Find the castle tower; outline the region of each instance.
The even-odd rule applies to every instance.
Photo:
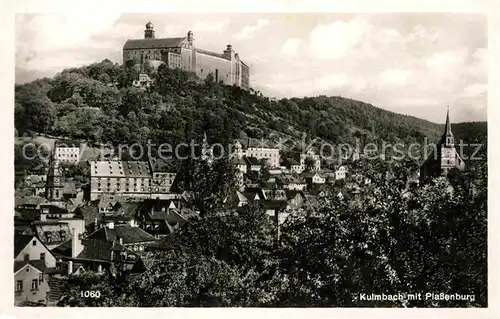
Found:
[[[144,31],[144,35],[145,39],[151,39],[155,38],[155,32],[153,28],[154,28],[154,25],[150,22],[149,21],[146,25],[146,30]]]
[[[189,46],[193,46],[194,40],[193,32],[192,31],[188,31],[187,35],[187,39]]]

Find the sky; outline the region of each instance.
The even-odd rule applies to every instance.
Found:
[[[156,38],[185,36],[189,30],[193,30],[196,47],[221,53],[229,43],[251,69],[251,86],[268,96],[282,98],[324,95],[341,96],[363,101],[391,111],[415,116],[442,124],[449,105],[451,122],[482,121],[487,119],[488,49],[487,20],[484,14],[454,13],[387,13],[367,14],[321,13],[245,14],[196,14],[188,13],[166,14],[124,14],[95,11],[91,16],[77,13],[51,14],[17,14],[15,21],[15,39],[16,83],[22,83],[46,76],[51,77],[66,68],[82,66],[107,59],[121,64],[121,50],[127,38],[143,38],[145,25],[149,21],[153,22]]]

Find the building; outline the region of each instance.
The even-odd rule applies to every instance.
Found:
[[[90,161],[90,200],[96,200],[103,195],[118,195],[136,198],[150,198],[152,186],[152,174],[151,169],[147,162],[143,161]]]
[[[247,171],[251,172],[255,171],[256,172],[260,172],[261,168],[262,168],[262,164],[259,159],[258,159],[254,157],[246,157],[244,158],[247,164]]]
[[[313,173],[307,173],[302,176],[305,178],[308,187],[312,187],[312,185],[317,184],[325,184],[327,179],[317,172]]]
[[[46,267],[43,261],[16,261],[14,264],[15,299],[15,305],[17,306],[22,305],[23,302],[28,302],[46,305],[48,301],[48,295],[50,291],[49,282],[49,278],[46,271]]]
[[[138,79],[133,81],[132,85],[135,87],[142,89],[146,89],[150,87],[153,83],[153,81],[147,74],[141,73],[138,78]]]
[[[299,174],[303,172],[303,167],[299,162],[292,158],[287,158],[283,161],[282,165],[287,169],[291,171]]]
[[[348,170],[347,166],[343,165],[340,165],[340,166],[336,168],[335,173],[335,180],[345,179],[347,175],[348,171]]]
[[[156,242],[157,238],[142,229],[138,227],[127,225],[116,225],[112,222],[108,222],[105,226],[98,229],[86,238],[90,239],[109,242],[116,241],[121,245],[130,249],[135,252],[142,252],[148,245]]]
[[[210,73],[216,82],[221,82],[227,85],[235,85],[245,89],[249,89],[250,75],[250,68],[240,58],[238,54],[233,49],[231,45],[227,45],[226,49],[221,53],[212,52],[195,47],[193,32],[189,31],[185,37],[167,38],[156,38],[153,24],[149,22],[145,25],[144,39],[131,39],[127,40],[123,47],[123,63],[131,63],[135,64],[148,62],[151,65],[156,66],[163,64],[172,69],[176,68],[195,73],[199,78],[205,79]]]
[[[451,129],[451,125],[449,117],[449,109],[446,118],[445,129],[440,141],[434,151],[421,166],[420,175],[421,180],[425,180],[426,178],[439,176],[443,174],[447,174],[451,169],[455,168],[462,171],[465,167],[465,164],[456,149],[455,146],[454,136]]]
[[[321,169],[321,163],[320,156],[316,154],[315,153],[313,149],[309,149],[305,154],[300,154],[300,163],[302,171],[304,171],[309,167],[306,167],[306,160],[308,159],[312,160],[312,167],[310,167],[311,170],[316,171]]]
[[[23,302],[30,302],[43,304],[47,304],[48,294],[50,291],[48,274],[52,273],[56,268],[56,258],[48,248],[41,242],[37,236],[31,235],[23,235],[15,234],[14,241],[14,271],[15,293],[15,305],[19,305]]]
[[[172,166],[164,160],[158,159],[150,159],[146,161],[90,161],[90,200],[94,201],[103,197],[116,199],[121,198],[125,198],[146,199],[151,198],[168,199],[172,198],[171,189],[177,175]]]
[[[62,163],[68,163],[77,164],[80,160],[80,147],[77,145],[73,143],[66,143],[68,144],[60,143],[56,143],[54,147],[54,151],[53,158],[54,161],[59,161]]]
[[[21,235],[15,234],[14,243],[14,260],[19,262],[26,261],[42,261],[47,268],[56,268],[56,260],[54,256],[48,248],[37,236],[33,235]]]
[[[253,157],[259,160],[265,159],[271,168],[280,168],[280,152],[279,148],[264,147],[263,143],[256,142],[248,137],[246,149],[243,149],[243,145],[240,141],[236,141],[234,145],[234,155],[239,158],[245,157]]]
[[[149,163],[152,173],[152,177],[151,198],[156,198],[163,199],[165,195],[170,193],[170,190],[175,180],[177,174],[172,166],[166,161],[162,159],[158,158],[150,158]]]
[[[54,200],[59,200],[63,198],[64,181],[63,183],[64,178],[62,172],[62,167],[60,167],[58,160],[53,160],[48,172],[47,177],[46,187],[45,194],[47,199]]]

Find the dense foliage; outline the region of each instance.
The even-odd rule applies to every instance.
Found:
[[[420,141],[425,137],[435,140],[441,134],[442,126],[413,117],[393,113],[365,103],[345,98],[320,96],[300,99],[296,98],[273,101],[252,90],[247,92],[237,87],[228,87],[214,82],[211,77],[201,83],[193,74],[178,70],[171,70],[163,66],[151,74],[155,81],[153,89],[141,90],[131,85],[138,75],[138,70],[132,66],[114,64],[107,60],[81,68],[67,69],[52,79],[46,78],[22,85],[15,85],[15,126],[18,134],[22,135],[33,131],[78,139],[83,138],[96,143],[130,143],[134,142],[145,143],[149,138],[154,142],[179,142],[205,131],[212,139],[225,141],[243,135],[258,138],[271,138],[284,137],[292,139],[300,138],[304,132],[312,138],[319,137],[331,143],[355,143],[356,138],[363,142],[383,140],[392,143],[399,141],[409,142]],[[484,134],[484,122],[467,128],[477,127]]]
[[[236,211],[219,211],[233,191],[234,171],[227,159],[213,162],[186,160],[179,167],[179,186],[190,194],[200,215],[162,241],[165,246],[143,256],[147,272],[132,275],[120,272],[115,276],[97,277],[91,274],[69,278],[61,305],[80,306],[297,306],[337,307],[346,306],[487,306],[487,175],[486,154],[483,148],[482,157],[468,174],[452,172],[449,178],[437,179],[422,187],[411,189],[406,188],[411,173],[418,163],[402,161],[361,160],[352,165],[353,174],[344,182],[324,189],[317,205],[302,213],[292,214],[278,230],[261,206],[251,204]],[[209,78],[202,83],[191,74],[162,67],[152,74],[156,84],[149,90],[141,90],[131,86],[138,73],[134,67],[120,66],[106,60],[83,68],[66,70],[52,79],[43,79],[16,87],[15,125],[18,135],[40,132],[85,139],[91,143],[145,143],[149,138],[155,143],[169,142],[174,144],[192,139],[199,140],[205,131],[213,142],[226,142],[241,136],[274,138],[283,137],[299,138],[303,133],[335,143],[353,143],[357,137],[364,141],[412,142],[427,137],[436,140],[444,127],[423,120],[386,111],[361,102],[339,97],[318,97],[272,101],[253,91],[246,92],[237,87],[225,87]],[[363,301],[359,294],[419,293],[474,294],[474,301],[419,300],[405,301]],[[486,144],[485,123],[457,125],[457,137]],[[100,290],[102,298],[78,298],[83,290]],[[359,191],[346,191],[342,197],[336,195],[346,185],[360,185]],[[65,173],[73,177],[84,172],[85,168],[77,167]],[[16,156],[16,169],[30,165]]]
[[[360,194],[347,193],[342,199],[337,196],[335,187],[326,187],[316,209],[291,215],[281,227],[279,240],[276,227],[256,202],[236,212],[222,214],[212,211],[191,221],[164,241],[164,249],[152,252],[145,258],[149,266],[146,272],[119,280],[105,277],[99,281],[82,278],[71,285],[64,304],[86,305],[125,306],[268,306],[368,307],[379,306],[390,307],[413,306],[463,307],[470,306],[483,307],[487,305],[487,187],[487,167],[483,161],[473,177],[467,176],[451,184],[446,178],[440,178],[422,187],[409,190],[405,187],[411,163],[371,161],[358,164],[359,174],[348,179],[347,184],[357,181],[359,176],[370,177],[372,182],[361,190]],[[474,300],[462,301],[438,300],[424,297],[420,300],[368,301],[362,299],[361,294],[427,293],[473,295]],[[70,298],[75,291],[99,289],[104,296],[99,300],[78,300]]]

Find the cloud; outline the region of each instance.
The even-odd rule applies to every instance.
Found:
[[[389,69],[382,71],[378,76],[378,83],[382,86],[402,86],[406,84],[408,80],[412,73],[408,70],[398,69]]]
[[[487,91],[488,85],[483,83],[472,83],[474,84],[470,84],[464,88],[462,93],[461,93],[459,97],[464,98],[475,98],[480,97],[485,95]]]
[[[170,36],[171,37],[175,37],[187,34],[188,30],[185,30],[184,26],[177,24],[168,24],[163,28],[163,32],[162,37],[166,37]]]
[[[328,24],[318,26],[311,31],[310,36],[310,54],[316,58],[325,59],[339,59],[345,57],[354,46],[361,42],[365,34],[369,31],[370,25],[364,18],[356,18],[348,22],[338,21]]]
[[[452,69],[464,64],[468,56],[468,50],[464,48],[459,50],[449,50],[435,53],[430,56],[426,61],[426,66],[433,69]]]
[[[297,54],[302,42],[302,39],[298,38],[290,38],[285,41],[285,42],[281,47],[280,52],[283,54],[288,55],[292,55],[292,56]]]
[[[270,25],[270,21],[266,19],[258,19],[256,23],[252,25],[248,25],[244,27],[243,27],[241,31],[234,35],[235,38],[240,39],[246,39],[251,38],[259,31]]]
[[[197,23],[193,26],[192,31],[213,32],[221,31],[222,30],[228,25],[230,21],[228,20],[224,20],[226,21],[212,23],[208,22],[201,22]]]
[[[325,90],[339,88],[344,86],[347,85],[350,79],[348,75],[344,73],[337,73],[339,74],[335,74],[324,76],[319,78],[314,81],[314,90]]]

